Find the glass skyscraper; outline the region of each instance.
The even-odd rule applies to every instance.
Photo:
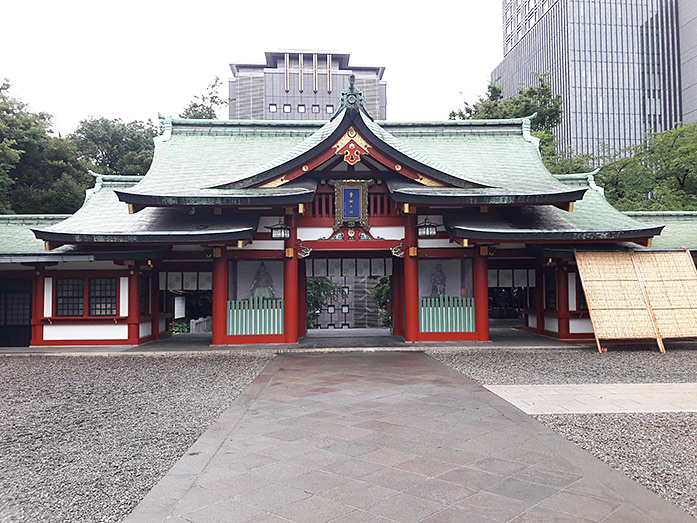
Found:
[[[550,73],[549,80],[555,93],[563,96],[563,120],[556,133],[560,146],[581,153],[600,155],[604,144],[616,151],[641,142],[646,132],[667,130],[683,119],[681,69],[679,3],[695,4],[695,0],[503,0],[504,59],[492,73],[492,81],[503,88],[504,97],[516,94],[520,86],[534,85],[536,81],[531,72]]]

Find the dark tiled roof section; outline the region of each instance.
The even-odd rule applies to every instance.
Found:
[[[559,192],[526,192],[520,188],[509,190],[498,188],[487,188],[473,187],[469,188],[431,187],[426,187],[417,183],[397,178],[386,181],[393,199],[397,202],[459,205],[528,205],[555,204],[576,201],[583,197],[587,188],[572,188],[564,186]]]
[[[572,212],[568,212],[552,206],[493,208],[487,213],[469,211],[446,217],[445,224],[450,233],[458,237],[520,241],[544,240],[557,241],[595,241],[633,239],[651,237],[660,233],[662,226],[654,226],[639,222],[615,209],[605,199],[601,190],[593,182],[592,174],[587,175],[564,175],[556,177],[572,186],[584,186],[588,188],[582,200],[576,202]]]

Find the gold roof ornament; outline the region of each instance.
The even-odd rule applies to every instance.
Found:
[[[360,134],[356,131],[354,127],[350,126],[349,128],[333,147],[335,148],[335,155],[341,155],[344,157],[344,161],[350,165],[354,165],[360,161],[362,155],[368,155],[370,154],[369,150],[371,147]]]

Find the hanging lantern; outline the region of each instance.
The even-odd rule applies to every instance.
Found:
[[[284,223],[282,218],[279,218],[279,222],[277,224],[270,226],[265,227],[271,231],[271,236],[273,240],[286,240],[290,238],[290,232],[291,228]]]
[[[428,216],[424,221],[416,225],[417,229],[417,233],[419,238],[431,238],[436,237],[437,233],[437,228],[442,224],[437,224],[430,221]]]

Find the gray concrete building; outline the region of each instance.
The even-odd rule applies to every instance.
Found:
[[[679,12],[680,42],[680,54],[682,89],[683,111],[683,121],[687,123],[697,122],[697,0],[678,0]]]
[[[374,119],[386,120],[386,84],[382,79],[385,67],[359,66],[349,66],[350,54],[328,51],[309,51],[295,50],[287,51],[266,52],[266,64],[230,64],[233,77],[229,81],[229,94],[231,101],[229,108],[229,118],[235,120],[328,120],[336,112],[341,91],[349,85],[349,75],[354,74],[356,78],[355,86],[363,92],[367,109]]]
[[[680,121],[694,121],[697,96],[696,75],[697,32],[695,28],[696,0],[503,0],[504,59],[492,73],[492,81],[502,86],[504,97],[515,95],[521,85],[533,85],[536,81],[531,72],[548,73],[554,92],[563,96],[563,122],[556,131],[559,144],[578,153],[602,154],[604,143],[616,151],[641,142],[647,131],[665,131]]]

